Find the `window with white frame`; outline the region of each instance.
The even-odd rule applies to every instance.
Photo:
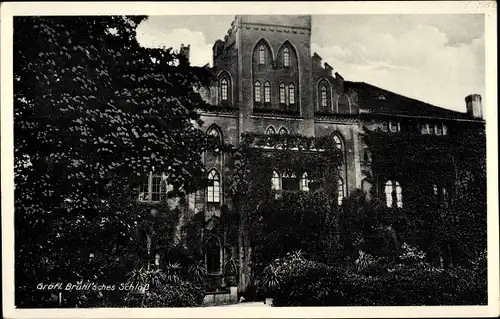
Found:
[[[260,45],[259,50],[259,63],[260,65],[264,65],[265,64],[265,60],[266,50],[264,46],[265,45]]]
[[[150,172],[147,177],[144,181],[142,185],[140,185],[139,192],[138,200],[142,202],[158,202],[166,198],[167,190],[166,176],[163,174],[155,174],[152,172]]]
[[[342,150],[343,143],[342,142],[341,138],[336,134],[334,134],[333,137],[334,142],[336,147],[341,150]]]
[[[325,85],[322,85],[320,91],[320,105],[323,107],[327,107],[327,102],[328,104],[327,97],[327,89]]]
[[[228,82],[226,78],[223,78],[221,81],[221,97],[222,101],[227,101],[228,99]]]
[[[279,92],[280,100],[280,104],[286,104],[286,93],[285,86],[282,82],[279,86]]]
[[[396,203],[396,207],[400,208],[403,206],[402,189],[399,182],[395,181],[394,182],[389,180],[390,181],[387,181],[385,185],[385,189],[386,201],[387,207],[393,207],[394,203],[395,201]]]
[[[261,102],[261,83],[259,81],[255,81],[254,86],[254,96],[255,102]]]
[[[271,97],[270,99],[271,93],[271,86],[269,82],[265,82],[264,87],[264,102],[266,103],[270,103],[271,101]]]
[[[286,46],[283,51],[283,64],[285,67],[289,67],[290,65],[290,53],[288,48]]]
[[[291,84],[288,86],[289,94],[289,104],[291,105],[295,104],[295,88],[293,84]]]
[[[220,195],[221,191],[220,186],[220,176],[216,169],[212,169],[209,173],[208,177],[207,196],[207,202],[210,203],[219,204],[220,202]]]

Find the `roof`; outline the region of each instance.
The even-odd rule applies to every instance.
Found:
[[[473,120],[466,113],[454,111],[436,106],[389,91],[364,82],[358,82],[344,81],[344,90],[353,89],[358,95],[358,102],[360,109],[367,111],[372,114],[379,114],[399,116],[425,117],[429,117],[451,119],[464,119]]]

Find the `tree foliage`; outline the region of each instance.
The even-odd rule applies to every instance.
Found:
[[[165,174],[171,187],[170,196],[181,195],[202,187],[200,176],[205,176],[201,155],[208,145],[203,133],[195,127],[201,123],[195,109],[202,101],[193,98],[196,89],[208,84],[208,75],[204,69],[191,67],[183,55],[164,49],[147,49],[140,47],[136,39],[136,28],[146,17],[97,16],[93,17],[15,17],[14,22],[14,106],[16,261],[16,286],[26,294],[15,299],[19,305],[26,304],[38,283],[84,278],[95,272],[88,270],[88,251],[109,253],[122,240],[129,237],[136,224],[148,209],[137,205],[134,189],[151,170]],[[105,262],[103,267],[109,267],[113,263]]]

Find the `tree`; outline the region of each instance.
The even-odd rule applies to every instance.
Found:
[[[129,238],[131,231],[149,208],[137,207],[135,189],[151,171],[164,173],[171,187],[168,196],[180,196],[200,188],[204,183],[198,176],[205,176],[200,154],[209,146],[204,135],[195,125],[202,125],[195,108],[204,102],[196,98],[195,90],[209,83],[208,74],[204,69],[192,67],[184,56],[169,49],[147,49],[140,47],[135,37],[136,26],[147,17],[96,16],[92,17],[15,17],[14,22],[14,101],[16,276],[16,303],[20,306],[41,305],[35,294],[37,283],[85,279],[88,272],[88,249],[76,248],[91,243],[90,251],[110,252]]]

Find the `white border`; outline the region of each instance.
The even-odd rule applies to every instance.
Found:
[[[3,284],[3,308],[5,318],[50,318],[59,317],[86,318],[90,317],[101,318],[158,318],[165,317],[188,318],[194,317],[213,318],[298,317],[303,318],[334,317],[443,317],[447,316],[464,317],[482,316],[495,317],[499,315],[498,201],[497,114],[497,57],[496,2],[489,1],[403,2],[295,2],[286,4],[273,2],[136,2],[45,2],[1,3],[1,94],[2,98],[1,111],[1,138],[2,217],[3,266],[2,270]],[[18,310],[14,308],[14,278],[13,274],[14,256],[13,242],[14,236],[13,211],[13,133],[12,42],[12,16],[17,15],[97,15],[139,14],[146,15],[200,15],[241,14],[398,14],[480,13],[485,14],[486,94],[483,98],[484,112],[486,120],[487,142],[488,248],[488,306],[389,307],[292,308],[194,308],[148,309],[123,308],[119,309],[60,309]]]

